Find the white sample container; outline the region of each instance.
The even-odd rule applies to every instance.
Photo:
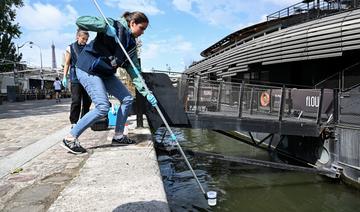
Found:
[[[217,203],[217,192],[213,191],[208,191],[207,193],[208,205],[211,206],[215,206]]]

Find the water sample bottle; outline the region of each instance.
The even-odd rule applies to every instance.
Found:
[[[216,200],[217,196],[217,192],[215,191],[208,191],[207,194],[208,205],[211,206],[215,206],[217,203],[217,198]]]

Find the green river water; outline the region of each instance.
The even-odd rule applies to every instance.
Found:
[[[350,187],[337,180],[333,180],[319,175],[292,171],[287,171],[216,160],[206,157],[195,157],[188,155],[188,158],[200,181],[206,191],[213,190],[218,192],[217,205],[213,207],[207,206],[207,201],[204,197],[180,154],[175,151],[169,152],[157,150],[158,159],[170,207],[173,212],[178,211],[224,211],[265,212],[290,212],[295,211],[308,212],[312,211],[317,212],[354,212],[360,211],[360,191]],[[175,133],[183,149],[189,149],[196,151],[214,152],[229,156],[237,156],[270,161],[269,153],[212,131],[187,129],[176,129]],[[155,138],[159,143],[163,130],[159,129],[156,133]]]

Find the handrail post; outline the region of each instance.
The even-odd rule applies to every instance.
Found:
[[[217,102],[216,111],[220,111],[221,104],[221,100],[222,92],[223,82],[220,82],[218,90],[218,95]]]
[[[288,107],[288,115],[290,115],[292,111],[293,105],[293,103],[291,93],[291,88],[289,88],[289,92]]]
[[[333,92],[333,114],[334,122],[337,123],[338,123],[339,119],[339,91],[338,89],[334,89]]]
[[[245,85],[244,81],[243,80],[240,86],[239,97],[238,114],[238,118],[241,118],[242,116],[242,110],[243,96]]]
[[[341,74],[341,87],[342,85],[341,90],[342,91],[344,91],[345,87],[345,71],[342,71]]]
[[[183,87],[183,94],[184,100],[183,98],[184,103],[184,107],[186,112],[189,112],[190,110],[190,101],[189,103],[190,97],[189,95],[190,91],[191,80],[188,78],[184,79],[184,80],[182,79],[181,81],[185,81],[185,85],[181,87]],[[193,91],[193,95],[195,95],[194,93]],[[184,82],[180,83],[181,84]]]
[[[273,104],[271,103],[273,103],[272,96],[272,89],[271,87],[269,94],[270,98],[269,105],[269,113],[272,113],[273,108]]]
[[[143,122],[143,115],[145,112],[144,105],[146,104],[145,99],[136,89],[136,102],[135,100],[136,119],[137,127],[144,127]]]
[[[285,85],[283,85],[282,90],[280,105],[279,113],[278,117],[280,122],[282,121],[283,115],[284,106],[285,100],[286,90]]]
[[[198,109],[199,101],[200,97],[199,99],[200,91],[200,77],[198,76],[196,76],[195,83],[194,82],[195,92],[195,96],[194,100],[195,104],[195,114],[198,114]]]
[[[254,87],[251,88],[250,103],[250,115],[252,115],[253,111],[253,101],[254,91]]]
[[[321,88],[319,96],[319,105],[317,113],[317,118],[316,123],[319,124],[320,124],[321,120],[322,109],[323,101],[324,88]]]

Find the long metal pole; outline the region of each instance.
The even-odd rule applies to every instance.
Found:
[[[43,68],[43,64],[42,55],[42,51],[40,47],[39,46],[40,50],[40,60],[41,64],[40,69],[41,85],[41,89],[44,89],[44,83]]]
[[[37,46],[39,48],[40,54],[40,69],[41,85],[41,89],[45,88],[44,87],[43,71],[43,63],[42,54],[42,50],[40,46],[31,41],[29,43],[32,45]]]
[[[205,190],[203,188],[193,169],[179,143],[175,135],[168,124],[159,107],[156,105],[155,107],[158,113],[165,125],[167,129],[170,133],[172,139],[178,147],[181,154],[183,156],[188,167],[192,173],[200,188],[203,194],[206,196]],[[133,68],[136,74],[139,78],[142,84],[147,92],[150,92],[139,71],[134,64],[132,60],[121,43],[118,37],[116,36],[115,38],[120,47]],[[102,11],[96,0],[93,0],[94,3],[96,7],[105,21],[107,25],[111,26]]]

